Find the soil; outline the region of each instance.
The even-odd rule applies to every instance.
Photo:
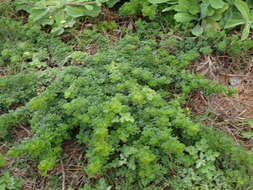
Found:
[[[208,112],[213,115],[212,119],[207,119],[205,122],[211,126],[216,127],[229,134],[233,137],[236,143],[243,144],[246,149],[251,149],[253,146],[253,141],[242,137],[243,133],[251,130],[247,122],[248,121],[253,119],[253,55],[246,55],[247,60],[243,59],[243,57],[238,57],[234,59],[230,59],[229,57],[209,56],[195,62],[190,69],[194,72],[203,75],[207,78],[212,80],[216,80],[228,87],[236,89],[238,92],[231,96],[229,96],[222,94],[218,94],[206,96],[200,92],[193,93],[190,98],[187,105],[193,113],[202,116]]]

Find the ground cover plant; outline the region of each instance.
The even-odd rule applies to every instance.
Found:
[[[6,11],[0,15],[0,128],[0,189],[19,189],[26,188],[26,179],[21,179],[18,172],[32,168],[35,176],[26,177],[33,181],[41,175],[45,180],[53,177],[53,171],[60,165],[63,176],[39,187],[35,182],[30,189],[58,189],[101,190],[109,189],[118,190],[228,190],[244,190],[253,188],[253,152],[234,142],[231,136],[201,122],[185,107],[189,98],[194,92],[199,92],[206,96],[213,94],[223,94],[229,97],[236,93],[235,89],[210,80],[189,70],[191,64],[206,56],[214,55],[234,58],[243,62],[253,47],[253,42],[250,38],[251,19],[252,6],[250,2],[239,0],[227,1],[223,0],[213,1],[162,0],[128,1],[112,0],[106,1],[55,1],[37,0],[29,1],[18,0],[6,5]],[[77,144],[82,147],[80,155],[85,158],[81,162],[82,182],[77,184],[67,183],[63,160],[67,143]],[[112,21],[101,21],[99,15],[109,8],[118,16]],[[238,29],[239,35],[228,30],[216,31],[225,28],[232,28],[243,25],[243,30]],[[92,27],[82,27],[84,16]],[[26,132],[28,136],[18,135],[19,127]],[[131,20],[125,25],[121,23],[122,19]],[[206,30],[211,26],[216,28],[218,30]],[[112,43],[111,36],[115,36]]]

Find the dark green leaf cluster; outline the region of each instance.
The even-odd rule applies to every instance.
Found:
[[[35,87],[37,83],[37,79],[38,79],[36,75],[32,73],[30,74],[26,74],[22,73],[20,74],[11,76],[1,77],[0,80],[0,100],[1,98],[0,107],[2,112],[7,111],[11,106],[15,106],[15,104],[23,104],[32,97],[36,95],[36,89]]]
[[[0,138],[4,137],[7,133],[8,129],[20,122],[23,122],[27,116],[25,105],[29,100],[42,92],[56,75],[57,69],[48,67],[57,67],[64,63],[64,61],[71,53],[71,48],[59,40],[39,30],[40,29],[29,25],[23,25],[19,22],[3,17],[0,20],[0,75],[4,75],[0,79]]]
[[[136,35],[140,37],[138,38],[145,39],[156,38],[160,42],[159,46],[164,48],[168,50],[171,54],[176,55],[180,57],[185,56],[190,56],[192,60],[196,59],[200,55],[209,55],[213,54],[233,56],[240,56],[242,57],[250,51],[253,47],[253,41],[250,39],[242,40],[236,35],[230,35],[223,31],[217,31],[209,30],[206,34],[199,37],[191,37],[188,33],[177,31],[165,33],[165,32],[161,30],[161,24],[155,21],[151,22],[146,22],[140,19],[135,22],[136,31]],[[169,28],[169,25],[165,25],[166,28]]]
[[[106,24],[107,27],[109,27],[110,23],[105,23],[98,23],[97,28],[97,29],[99,30],[94,29],[87,29],[83,31],[78,34],[74,34],[73,39],[69,40],[68,43],[69,45],[74,47],[74,49],[80,51],[87,52],[90,54],[95,54],[97,51],[104,50],[108,49],[109,39],[104,36],[104,35],[100,33],[99,29],[102,29],[103,31],[101,24]]]
[[[253,48],[253,41],[249,39],[241,41],[237,35],[231,35],[231,36],[225,33],[225,31],[219,32],[210,31],[206,33],[208,34],[202,36],[197,40],[194,38],[188,37],[190,38],[185,38],[181,41],[177,42],[177,48],[178,50],[186,52],[191,50],[192,52],[193,50],[203,55],[209,55],[213,53],[223,55],[225,54],[231,56],[238,56],[243,55]],[[176,44],[176,42],[174,39],[173,43]],[[170,42],[169,40],[168,43]]]
[[[127,15],[140,15],[147,16],[152,19],[154,19],[156,16],[158,10],[157,9],[157,5],[155,4],[150,3],[150,1],[148,0],[139,1],[137,0],[131,0],[131,1],[124,3],[124,5],[119,9],[119,13],[122,15],[126,16]]]
[[[20,123],[26,123],[29,117],[29,113],[26,107],[25,108],[26,103],[39,94],[44,91],[47,86],[54,78],[57,72],[57,69],[47,69],[49,70],[39,72],[27,73],[20,73],[16,75],[5,76],[0,78],[0,120],[0,138],[5,137],[7,134],[9,129]]]
[[[196,75],[185,69],[191,57],[187,56],[176,57],[170,54],[167,48],[157,48],[160,44],[153,40],[141,40],[136,36],[126,36],[117,46],[98,53],[93,56],[83,56],[79,61],[86,63],[87,67],[70,66],[63,69],[46,89],[26,104],[31,117],[30,122],[34,135],[31,139],[27,139],[9,151],[8,155],[18,158],[24,156],[30,159],[39,159],[39,170],[44,176],[49,171],[54,168],[60,157],[63,142],[69,139],[76,139],[87,147],[85,154],[88,160],[86,171],[91,176],[112,171],[115,178],[115,186],[125,183],[129,184],[122,189],[135,189],[154,188],[160,184],[166,187],[173,187],[181,179],[185,179],[180,189],[192,189],[202,185],[209,188],[232,189],[247,187],[253,167],[253,160],[251,155],[232,145],[232,141],[226,139],[223,133],[221,139],[214,131],[209,132],[203,126],[191,120],[187,110],[182,107],[191,92],[197,90],[202,90],[208,93],[216,93],[227,92],[228,90],[214,82],[209,81],[200,76]],[[165,179],[171,180],[168,184],[164,183]],[[236,156],[238,152],[242,153]]]
[[[27,70],[36,70],[45,68],[49,66],[50,67],[58,66],[63,63],[65,58],[69,55],[71,48],[70,48],[59,40],[45,33],[41,32],[39,28],[31,25],[27,25],[23,26],[21,22],[16,22],[7,18],[0,18],[0,61],[1,73],[6,74],[15,74]]]
[[[206,56],[208,55],[237,56],[243,58],[253,47],[253,41],[250,39],[245,40],[241,40],[238,35],[232,35],[228,34],[224,31],[217,31],[209,30],[206,34],[199,37],[192,37],[187,31],[186,33],[178,30],[179,29],[174,29],[174,31],[169,31],[170,25],[164,23],[160,23],[156,21],[150,21],[148,22],[141,19],[138,19],[134,24],[136,31],[132,31],[127,28],[121,28],[122,35],[133,34],[138,36],[142,40],[146,40],[153,39],[159,42],[159,47],[169,50],[169,53],[189,60],[190,61],[195,59],[202,55]],[[93,29],[87,29],[77,35],[75,35],[73,39],[68,42],[69,45],[74,46],[76,50],[81,51],[87,52],[93,54],[97,52],[97,51],[106,50],[110,41],[103,34],[103,30],[106,30],[101,28],[102,23],[98,23]],[[107,23],[108,27],[113,23]]]

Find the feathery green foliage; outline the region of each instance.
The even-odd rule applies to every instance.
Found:
[[[75,23],[77,18],[84,16],[96,16],[100,13],[102,3],[106,3],[110,7],[119,6],[120,15],[132,15],[141,14],[153,19],[164,10],[175,15],[176,21],[185,23],[185,27],[197,25],[192,32],[199,37],[176,36],[162,28],[157,22],[139,20],[134,23],[134,33],[125,28],[116,45],[109,45],[109,39],[102,34],[106,31],[114,32],[120,26],[115,23],[100,22],[93,30],[87,29],[76,35],[65,44],[53,35],[45,33],[31,23],[23,24],[4,17],[0,17],[0,76],[0,121],[0,140],[4,141],[12,129],[19,125],[30,126],[33,135],[18,142],[4,156],[0,155],[0,165],[5,166],[5,156],[18,159],[35,161],[41,175],[48,176],[50,171],[54,169],[61,159],[64,143],[69,140],[75,141],[85,147],[84,155],[87,160],[84,170],[88,176],[86,183],[80,190],[155,190],[162,189],[183,190],[241,190],[253,188],[253,153],[245,151],[242,147],[235,145],[230,137],[220,131],[204,126],[194,120],[185,105],[190,94],[195,91],[200,91],[206,94],[221,93],[230,94],[234,92],[215,81],[208,81],[202,76],[194,74],[186,68],[200,56],[218,54],[241,57],[253,47],[253,42],[243,36],[243,41],[234,35],[230,36],[224,32],[211,31],[204,33],[207,22],[215,20],[216,24],[224,24],[220,17],[227,14],[229,10],[244,15],[239,5],[234,6],[235,1],[216,0],[211,2],[207,0],[197,0],[191,4],[186,0],[147,0],[141,1],[131,0],[126,2],[118,0],[102,1],[58,1],[34,0],[30,2],[17,0],[20,9],[29,11],[31,21],[52,25],[52,31],[59,34],[63,32],[64,24]],[[5,172],[0,178],[0,189],[20,189],[22,184]],[[90,44],[96,44],[95,51],[89,52]],[[201,8],[207,11],[205,16]],[[187,19],[182,16],[191,15]],[[62,19],[67,19],[66,23]]]
[[[239,172],[240,177],[250,177],[252,159],[248,153],[244,153],[244,157],[231,159],[238,147],[225,154],[219,147],[212,146],[212,142],[206,139],[203,134],[205,130],[201,125],[192,121],[185,109],[181,107],[184,103],[190,92],[200,89],[208,93],[228,92],[225,88],[200,76],[192,74],[184,68],[189,64],[189,56],[179,59],[169,53],[167,49],[162,48],[156,49],[159,45],[155,40],[141,40],[135,36],[127,36],[115,47],[92,56],[86,56],[82,61],[87,63],[87,67],[70,66],[59,72],[56,79],[41,93],[28,102],[27,107],[31,117],[30,124],[35,135],[32,139],[27,139],[9,151],[8,155],[18,158],[23,155],[28,159],[39,159],[38,167],[42,175],[47,175],[48,171],[52,170],[58,161],[62,150],[61,145],[65,141],[74,137],[81,143],[87,146],[87,150],[85,154],[88,159],[87,172],[90,176],[103,174],[115,168],[115,177],[134,185],[137,181],[139,189],[160,183],[166,178],[174,180],[169,184],[173,186],[179,178],[183,177],[187,179],[189,175],[204,176],[192,179],[192,186],[184,185],[191,187],[202,182],[210,187],[219,187],[221,183],[226,188],[244,187],[248,181],[240,181],[234,176],[229,175],[234,172]],[[180,172],[174,177],[169,173],[178,168]],[[217,140],[215,134],[210,133],[211,137]],[[232,167],[225,168],[230,161]],[[183,171],[184,167],[188,167],[190,171]],[[217,175],[221,181],[217,182]],[[241,162],[240,166],[235,163]],[[241,161],[248,159],[248,162]]]

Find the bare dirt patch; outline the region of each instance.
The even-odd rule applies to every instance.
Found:
[[[205,96],[200,92],[194,93],[190,98],[187,105],[191,110],[194,113],[198,115],[203,115],[209,112],[212,116],[212,120],[205,120],[206,123],[210,125],[218,128],[226,132],[232,136],[237,143],[243,142],[245,148],[249,149],[253,147],[253,139],[246,139],[242,137],[243,133],[251,130],[246,121],[253,119],[253,55],[247,55],[246,58],[238,57],[234,59],[225,56],[221,57],[215,56],[214,57],[210,56],[204,58],[191,66],[191,70],[196,73],[203,75],[209,79],[218,81],[226,86],[231,87],[237,90],[237,93],[232,96],[227,96],[223,94],[218,94],[209,96]]]

